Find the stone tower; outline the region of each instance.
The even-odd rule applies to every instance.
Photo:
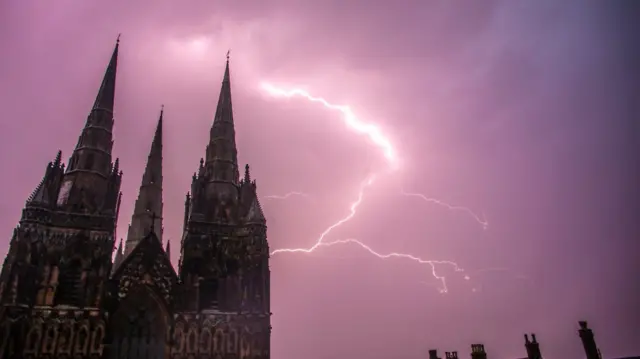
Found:
[[[187,194],[184,221],[185,225],[181,246],[181,255],[178,273],[183,291],[173,339],[179,343],[197,338],[197,343],[209,343],[203,350],[222,355],[257,358],[270,358],[270,292],[269,251],[266,235],[266,222],[256,193],[256,182],[251,179],[248,164],[245,168],[244,178],[239,179],[234,123],[232,107],[229,63],[228,58],[205,158],[200,160],[198,171],[192,177],[191,194]],[[223,319],[226,324],[213,331],[205,330],[209,324]],[[197,318],[188,313],[201,313]]]
[[[118,48],[116,44],[97,96],[66,169],[61,162],[61,152],[47,167],[43,178],[26,202],[19,224],[13,234],[0,276],[0,301],[3,305],[0,311],[0,358],[65,357],[89,358],[102,355],[107,316],[101,309],[104,303],[104,290],[110,272],[120,197],[121,172],[118,167],[118,160],[112,163],[112,133],[114,122],[113,116]]]
[[[270,355],[269,250],[266,238],[266,222],[247,165],[243,178],[239,179],[228,58],[217,108],[205,156],[192,180],[191,194],[187,194],[179,271],[175,271],[170,261],[169,244],[162,246],[163,212],[162,138],[164,110],[160,113],[125,244],[121,241],[113,263],[111,259],[115,243],[122,171],[111,160],[114,98],[118,47],[117,43],[97,97],[66,169],[59,154],[47,167],[44,177],[27,201],[20,223],[14,232],[0,278],[0,359],[49,358],[179,359],[183,358],[268,359]]]

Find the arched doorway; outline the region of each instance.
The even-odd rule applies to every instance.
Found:
[[[165,308],[157,296],[147,286],[141,286],[131,291],[123,301],[114,315],[110,326],[112,337],[110,352],[110,359],[157,359],[165,357],[167,320]]]

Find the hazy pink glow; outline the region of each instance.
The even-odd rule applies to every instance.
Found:
[[[0,229],[6,245],[26,200],[59,148],[68,159],[92,104],[118,32],[122,33],[117,85],[114,151],[124,172],[118,236],[125,235],[161,104],[165,104],[164,240],[171,239],[174,264],[178,260],[185,195],[207,144],[223,73],[226,52],[231,48],[231,77],[239,161],[250,164],[268,221],[270,249],[311,248],[326,229],[349,214],[364,180],[376,174],[354,216],[325,235],[314,253],[275,254],[271,260],[273,325],[272,354],[275,359],[377,358],[425,359],[429,347],[468,355],[470,343],[484,342],[491,359],[511,359],[525,356],[521,334],[535,331],[547,358],[584,358],[575,327],[577,319],[589,319],[605,359],[639,353],[639,329],[632,312],[640,301],[638,243],[629,228],[636,220],[625,207],[638,182],[629,180],[635,166],[626,154],[636,153],[632,113],[637,113],[622,84],[631,71],[619,48],[629,35],[622,29],[626,12],[601,2],[542,1],[526,2],[346,1],[190,1],[188,6],[172,0],[138,1],[0,1],[0,156],[3,199],[0,203]],[[260,84],[267,80],[286,91],[301,83],[310,94],[347,108],[385,137],[372,137],[345,122],[343,114],[297,96],[288,100],[266,96]],[[437,276],[446,277],[447,295],[437,293],[443,283],[430,277],[430,270],[407,257],[380,261],[367,248],[378,254],[409,253],[421,258],[450,259],[462,266],[437,265]],[[458,207],[454,211],[428,198]]]
[[[289,192],[283,195],[271,195],[265,196],[262,198],[271,199],[283,199],[281,200],[287,199],[293,196],[294,196],[308,197],[308,195],[304,193],[295,191],[291,191],[293,192]]]

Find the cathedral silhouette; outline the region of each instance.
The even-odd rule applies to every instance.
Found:
[[[122,196],[120,190],[122,174],[117,160],[112,158],[114,120],[113,116],[119,41],[114,50],[95,101],[66,168],[61,159],[61,152],[48,164],[43,178],[26,202],[19,224],[14,231],[0,277],[0,359],[27,358],[235,358],[265,359],[270,357],[270,290],[269,251],[266,235],[266,222],[248,166],[240,179],[237,160],[228,57],[206,154],[192,178],[191,191],[186,196],[179,265],[176,273],[170,261],[170,245],[163,246],[162,110],[159,118],[125,244],[120,243],[113,261],[116,226]]]
[[[167,359],[270,359],[270,276],[266,221],[247,165],[242,179],[239,174],[232,107],[229,62],[228,57],[206,154],[192,178],[191,191],[186,195],[179,265],[176,273],[170,261],[170,244],[163,245],[163,114],[161,110],[125,243],[120,242],[114,257],[116,226],[122,197],[120,190],[122,174],[117,159],[112,159],[115,87],[119,44],[118,40],[95,101],[66,168],[60,152],[46,167],[44,176],[26,202],[20,221],[13,234],[0,276],[0,359],[60,358]],[[585,322],[579,322],[579,332],[587,359],[602,359],[592,331]],[[537,337],[525,335],[526,359],[543,359]],[[472,344],[471,359],[488,359],[484,344]],[[445,359],[458,359],[458,352],[445,352]],[[429,350],[428,359],[440,359],[436,350]]]

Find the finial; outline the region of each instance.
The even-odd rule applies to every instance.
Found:
[[[56,167],[60,166],[61,160],[62,151],[59,150],[57,153],[56,158],[55,156],[54,164]]]
[[[119,44],[120,40],[121,33],[119,33],[117,37],[117,39],[116,43]]]
[[[226,56],[227,62],[229,62],[230,54],[230,48],[227,52]]]
[[[245,166],[245,172],[244,179],[247,183],[251,181],[249,165],[247,163]]]
[[[119,168],[119,158],[116,158],[116,159],[113,166],[113,172],[114,174],[118,174]]]

